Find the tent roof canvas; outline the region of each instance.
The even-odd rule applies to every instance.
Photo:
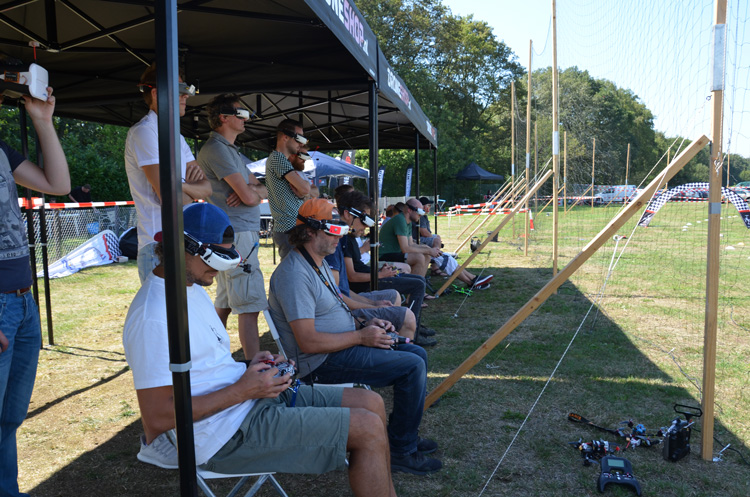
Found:
[[[504,176],[489,172],[482,168],[473,161],[456,175],[455,179],[464,180],[487,180],[504,181]]]

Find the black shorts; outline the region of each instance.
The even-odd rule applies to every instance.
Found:
[[[397,262],[404,263],[406,260],[406,254],[399,252],[392,252],[394,253],[379,254],[379,261],[392,262]]]

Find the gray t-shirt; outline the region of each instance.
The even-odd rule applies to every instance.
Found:
[[[293,250],[279,264],[270,279],[269,294],[269,308],[271,316],[278,330],[282,345],[288,357],[297,363],[300,376],[307,376],[325,361],[327,354],[307,354],[300,351],[289,323],[299,319],[315,319],[315,331],[330,333],[348,332],[357,329],[353,318],[333,294],[323,283],[317,273],[297,250]],[[334,280],[326,261],[320,267],[322,273],[335,289]]]
[[[227,176],[239,172],[242,176],[244,182],[248,183],[250,173],[245,161],[242,157],[239,150],[235,145],[230,143],[220,134],[212,131],[209,138],[198,153],[197,160],[200,166],[212,186],[212,193],[208,200],[226,212],[229,217],[235,232],[260,231],[260,206],[248,206],[243,204],[235,207],[229,207],[226,201],[227,197],[235,190],[223,179]]]

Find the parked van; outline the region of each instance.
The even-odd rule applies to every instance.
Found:
[[[594,203],[597,205],[607,204],[611,202],[625,202],[631,200],[636,197],[638,193],[636,185],[615,185],[607,188],[594,196]]]

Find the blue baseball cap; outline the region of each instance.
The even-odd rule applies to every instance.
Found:
[[[227,215],[224,211],[214,205],[204,202],[189,204],[183,208],[183,225],[184,231],[202,243],[207,244],[220,244],[233,243],[234,239],[234,231]],[[157,242],[162,241],[162,232],[160,231],[153,237]]]

